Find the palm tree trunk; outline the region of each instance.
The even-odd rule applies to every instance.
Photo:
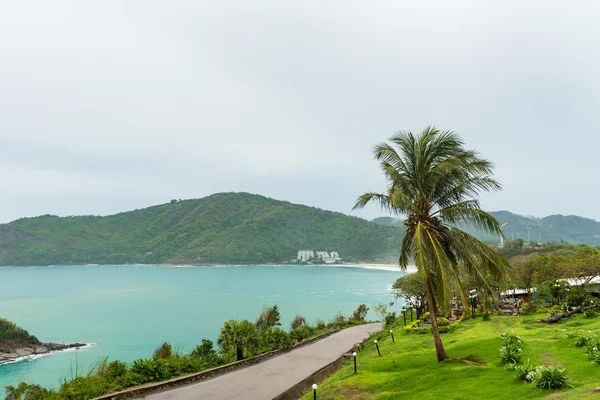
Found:
[[[243,352],[243,348],[239,346],[236,346],[236,355],[237,361],[243,360],[244,359]]]
[[[436,309],[432,291],[430,281],[426,277],[426,289],[428,301],[428,306],[430,315],[431,323],[432,334],[433,334],[436,351],[438,362],[448,358],[443,346],[440,335],[439,329],[437,323],[436,313]]]

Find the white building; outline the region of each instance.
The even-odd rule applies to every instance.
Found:
[[[302,250],[298,250],[297,260],[301,262],[306,262],[312,260],[310,259],[316,260],[320,260],[328,264],[333,264],[333,263],[341,261],[338,251],[333,251],[330,253],[324,251]]]

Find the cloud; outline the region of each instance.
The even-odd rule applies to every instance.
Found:
[[[599,143],[593,122],[600,103],[598,27],[594,19],[600,8],[595,2],[517,1],[331,2],[220,1],[216,2],[103,1],[94,3],[60,0],[52,2],[12,0],[0,5],[0,139],[3,195],[0,201],[0,221],[41,214],[106,214],[179,198],[201,197],[217,191],[249,191],[348,213],[356,197],[364,191],[383,190],[385,184],[371,155],[372,147],[403,128],[417,131],[430,124],[458,131],[468,144],[495,162],[497,175],[505,191],[484,196],[485,207],[533,215],[571,213],[600,218],[590,201],[599,194],[593,183],[598,165],[595,149]],[[372,219],[380,212],[371,208],[358,214]]]

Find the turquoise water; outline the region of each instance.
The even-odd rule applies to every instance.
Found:
[[[60,267],[0,268],[0,316],[13,321],[43,341],[96,343],[92,347],[70,352],[60,352],[38,358],[0,366],[0,395],[2,399],[4,386],[22,381],[35,382],[50,387],[58,387],[61,378],[70,378],[76,363],[80,373],[86,373],[91,365],[102,357],[127,361],[150,356],[155,348],[165,341],[189,351],[204,338],[215,340],[224,321],[228,319],[256,319],[264,305],[278,305],[282,314],[282,325],[287,329],[294,316],[300,314],[313,324],[318,319],[329,320],[339,311],[348,316],[361,302],[370,306],[394,300],[389,286],[403,273],[398,271],[335,266],[249,266],[205,267],[102,266],[96,267]],[[368,318],[375,319],[375,314],[370,313]],[[393,308],[398,309],[402,306],[397,303]]]

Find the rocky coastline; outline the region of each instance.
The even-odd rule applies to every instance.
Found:
[[[17,340],[18,341],[8,341],[0,342],[0,365],[14,362],[22,358],[31,356],[47,354],[53,352],[86,347],[88,344],[76,343],[34,343],[21,341]]]

